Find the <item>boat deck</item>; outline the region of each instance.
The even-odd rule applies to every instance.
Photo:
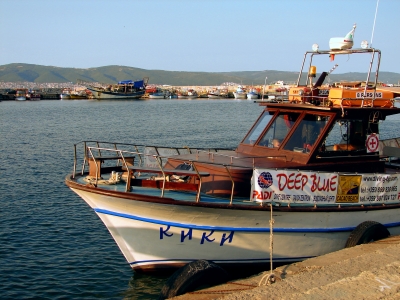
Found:
[[[166,189],[164,192],[164,198],[168,198],[173,199],[177,201],[190,202],[196,202],[197,192],[168,190]],[[101,181],[99,179],[98,186],[99,188],[112,191],[125,192],[126,184],[125,180],[114,184],[110,184],[106,183],[110,178],[112,176],[103,176]],[[149,187],[133,186],[131,188],[131,193],[137,193],[143,195],[156,197],[160,197],[162,192],[161,189]],[[218,204],[229,204],[230,200],[229,198],[218,197],[201,193],[200,196],[200,201],[203,202]],[[244,204],[252,206],[260,206],[260,203],[254,202],[249,201],[249,197],[235,197],[232,202],[232,204]],[[87,184],[88,182],[85,177],[77,177],[76,179],[77,183],[82,184]]]

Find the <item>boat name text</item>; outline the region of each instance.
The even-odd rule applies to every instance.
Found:
[[[214,230],[209,231],[211,232],[203,231],[200,240],[200,244],[205,244],[206,242],[210,243],[215,241],[219,242],[219,246],[223,246],[226,242],[231,243],[233,239],[234,233],[234,231],[230,231],[230,233],[223,233],[221,237],[217,236],[217,235]],[[187,240],[192,240],[193,238],[193,229],[189,228],[186,233],[185,230],[181,230],[180,237],[180,242],[183,243]],[[169,238],[174,236],[174,233],[170,232],[171,227],[169,224],[167,228],[161,227],[160,228],[160,240],[165,238]]]

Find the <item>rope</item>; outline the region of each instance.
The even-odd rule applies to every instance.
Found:
[[[221,294],[235,292],[241,291],[250,290],[257,287],[257,286],[249,284],[245,284],[234,282],[228,282],[225,284],[230,284],[244,286],[249,287],[247,288],[230,289],[224,290],[218,290],[200,291],[196,291],[190,292],[187,294]]]
[[[270,222],[269,220],[270,228],[270,273],[263,276],[260,281],[258,285],[258,286],[270,284],[275,283],[276,280],[273,271],[273,226],[274,222],[273,215],[273,207],[271,202],[270,204]],[[262,285],[262,283],[265,278],[265,281]]]

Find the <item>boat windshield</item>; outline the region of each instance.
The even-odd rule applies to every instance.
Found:
[[[280,112],[269,127],[268,129],[261,139],[258,145],[267,147],[272,148],[278,148],[283,140],[284,140],[299,116],[299,113]]]
[[[322,132],[324,128],[328,123],[330,117],[325,115],[310,114],[306,114],[300,122],[296,128],[294,132],[284,146],[284,149],[287,150],[304,153],[309,153],[313,147]]]
[[[258,139],[261,134],[270,120],[271,119],[271,115],[266,111],[263,112],[263,113],[257,121],[256,123],[243,141],[242,143],[245,144],[249,144],[253,145]]]

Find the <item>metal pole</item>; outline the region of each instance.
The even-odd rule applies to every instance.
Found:
[[[265,82],[263,88],[262,101],[264,101],[265,87],[267,79],[267,77],[265,77]]]

